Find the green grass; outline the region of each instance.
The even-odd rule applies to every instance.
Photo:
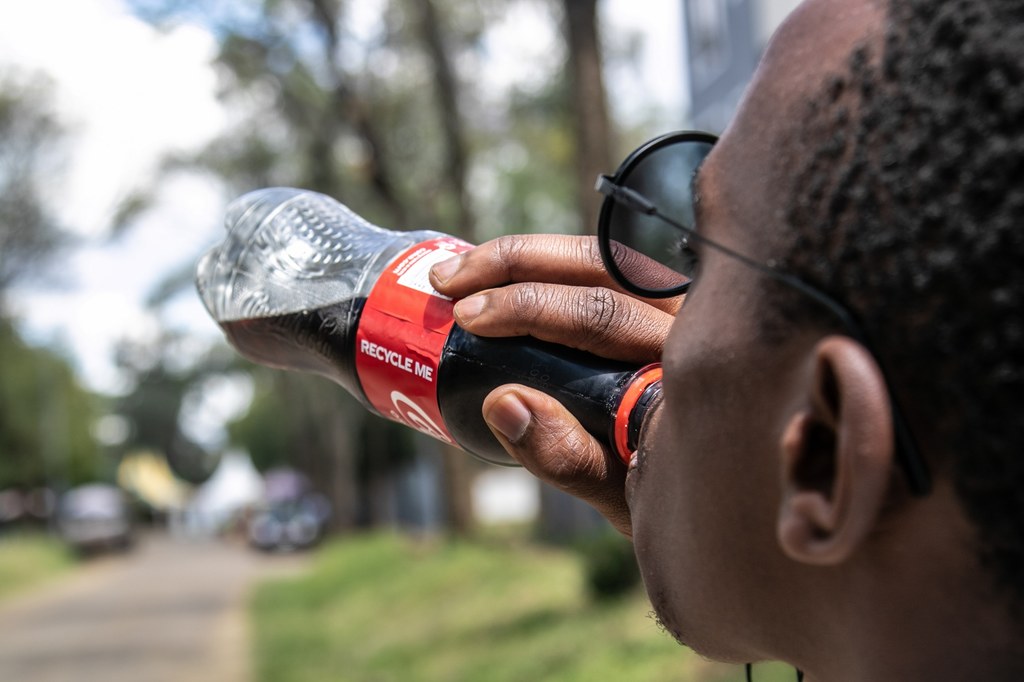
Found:
[[[744,680],[742,667],[708,664],[658,630],[642,591],[609,603],[595,603],[587,597],[579,557],[572,553],[504,543],[417,542],[394,534],[359,536],[324,546],[307,576],[262,584],[251,601],[258,682],[516,682],[542,680],[590,682],[631,680],[720,682]],[[767,682],[795,679],[791,669],[773,665],[757,667],[756,680]]]
[[[54,537],[39,533],[0,535],[0,600],[21,592],[58,575],[71,567],[74,563],[74,558],[61,541]]]

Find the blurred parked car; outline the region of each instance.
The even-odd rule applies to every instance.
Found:
[[[46,527],[50,520],[56,505],[56,494],[48,488],[37,488],[26,491],[12,488],[0,491],[0,532],[15,527]]]
[[[312,491],[308,478],[296,471],[280,467],[264,474],[264,494],[262,503],[252,511],[248,524],[248,539],[251,546],[264,551],[290,551],[307,549],[314,546],[322,539],[330,513],[330,506],[325,497]]]
[[[313,508],[302,499],[290,502],[278,503],[270,507],[255,510],[249,523],[249,541],[254,547],[266,551],[285,551],[306,549],[315,545],[322,538],[323,524]]]
[[[133,527],[129,504],[122,491],[114,485],[94,483],[71,489],[61,497],[58,507],[57,527],[62,538],[78,551],[88,553],[105,550],[125,550],[131,547],[133,540]]]

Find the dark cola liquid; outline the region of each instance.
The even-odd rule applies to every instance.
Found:
[[[355,362],[355,330],[366,299],[363,297],[344,301],[319,308],[273,316],[221,322],[221,326],[231,344],[247,359],[274,368],[316,373],[331,379],[368,405],[356,373]]]
[[[455,324],[447,339],[437,372],[438,402],[445,425],[461,447],[487,461],[502,464],[513,463],[484,422],[480,408],[486,395],[499,386],[513,382],[536,388],[558,399],[591,434],[610,445],[616,407],[626,385],[636,372],[636,367],[530,338],[486,338],[472,335]],[[220,323],[228,338],[238,351],[252,361],[276,368],[317,373],[327,377],[344,387],[372,410],[361,385],[355,367],[355,331],[365,300],[361,298],[307,311]]]

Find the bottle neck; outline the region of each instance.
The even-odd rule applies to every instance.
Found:
[[[626,387],[616,410],[614,428],[614,446],[616,453],[627,465],[637,448],[640,430],[651,407],[655,405],[662,389],[662,368],[660,363],[655,363],[639,369]]]

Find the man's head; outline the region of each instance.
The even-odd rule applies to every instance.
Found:
[[[1023,396],[1019,312],[1024,280],[1013,271],[1024,241],[1013,227],[1024,211],[1014,186],[1024,163],[1024,107],[1022,18],[1012,2],[893,2],[810,0],[777,33],[732,126],[706,161],[698,179],[703,209],[697,226],[706,236],[812,283],[850,307],[866,328],[877,356],[842,334],[814,302],[711,250],[701,254],[702,268],[665,346],[665,408],[645,436],[644,463],[630,482],[636,547],[649,591],[664,621],[681,639],[715,658],[806,657],[815,645],[809,633],[858,624],[876,631],[832,634],[893,639],[956,613],[989,589],[977,576],[978,541],[1006,577],[1024,561],[1018,550],[1024,509],[1007,508],[1024,467],[1012,467],[1021,440],[1012,410]],[[935,492],[923,501],[909,496],[897,469],[890,400],[902,403],[928,460],[938,471]],[[915,615],[900,607],[931,602],[932,611]],[[955,591],[942,605],[933,603],[935,590]],[[1010,521],[992,518],[996,507],[1006,509]],[[897,389],[889,395],[882,369]]]
[[[1024,3],[1015,0],[897,1],[892,4],[885,43],[853,52],[844,71],[836,73],[796,115],[808,151],[793,168],[785,215],[795,237],[780,259],[784,267],[847,302],[865,324],[933,467],[952,478],[963,504],[978,528],[983,560],[1019,600],[1024,593],[1024,472],[1024,423],[1018,413],[1024,402],[1024,211]],[[808,308],[791,299],[782,308],[791,320],[806,320]]]

